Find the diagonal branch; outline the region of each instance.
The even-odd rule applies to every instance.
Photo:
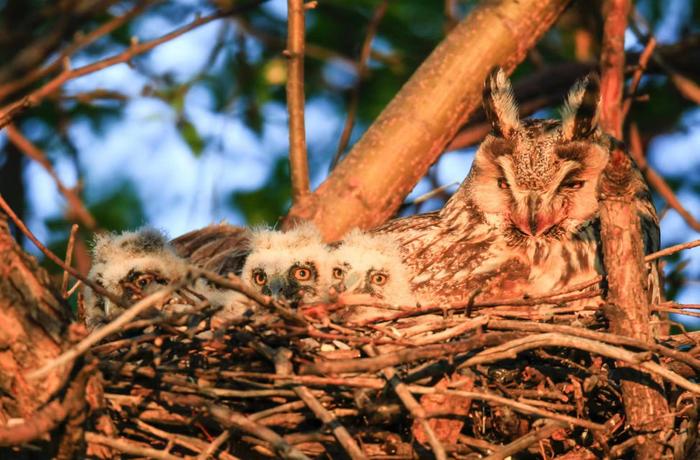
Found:
[[[499,64],[510,71],[525,57],[527,52],[548,29],[569,2],[565,0],[524,0],[519,2],[503,1],[482,3],[448,35],[410,79],[324,183],[312,195],[312,199],[295,203],[290,212],[286,224],[296,219],[313,220],[328,240],[336,240],[352,227],[370,228],[383,222],[399,208],[405,196],[439,156],[460,127],[481,102],[482,83],[490,69]]]

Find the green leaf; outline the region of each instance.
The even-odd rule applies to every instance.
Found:
[[[199,157],[201,154],[205,146],[205,142],[197,130],[193,123],[185,119],[179,121],[177,126],[180,134],[191,150],[195,157]]]

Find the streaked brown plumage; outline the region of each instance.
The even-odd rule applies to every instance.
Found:
[[[178,255],[187,259],[195,265],[222,275],[229,273],[240,274],[249,250],[249,245],[251,234],[249,229],[224,223],[212,225],[186,233],[174,239],[170,243]]]
[[[597,77],[590,76],[572,88],[562,114],[562,120],[520,120],[510,84],[502,70],[492,72],[485,85],[484,104],[493,129],[478,149],[469,175],[442,209],[436,212],[392,220],[374,231],[392,235],[400,242],[404,259],[413,271],[412,283],[421,303],[431,303],[437,300],[460,301],[478,293],[478,298],[505,298],[524,295],[542,295],[589,280],[602,272],[597,193],[597,184],[614,141],[597,127],[599,92]],[[656,250],[659,244],[658,223],[648,189],[641,175],[637,174],[635,182],[636,204],[641,219],[647,253]],[[658,277],[655,282],[658,292]]]

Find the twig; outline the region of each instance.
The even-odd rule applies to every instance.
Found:
[[[182,457],[172,455],[164,451],[145,446],[123,438],[113,438],[93,432],[87,432],[85,436],[86,442],[105,445],[124,453],[143,457],[166,460],[182,460]]]
[[[55,263],[65,271],[69,273],[74,277],[98,293],[108,298],[116,304],[123,307],[124,303],[121,298],[85,277],[76,270],[66,264],[59,257],[44,246],[19,218],[10,207],[0,194],[0,207],[11,219],[20,231],[26,235],[44,255]]]
[[[488,401],[508,406],[519,412],[532,415],[536,415],[543,417],[594,430],[603,431],[607,430],[606,426],[600,424],[553,412],[542,409],[507,398],[489,393],[477,391],[466,391],[445,389],[434,387],[428,387],[416,385],[408,385],[408,390],[413,393],[422,394],[442,394],[460,396],[466,398]]]
[[[574,337],[559,333],[544,333],[513,340],[502,345],[486,349],[460,364],[462,368],[476,365],[514,358],[521,352],[542,347],[565,347],[578,349],[635,365],[660,376],[673,383],[689,391],[700,394],[700,385],[692,382],[656,363],[647,359],[647,355],[634,353],[624,349],[581,337]]]
[[[125,24],[145,10],[150,4],[156,2],[142,1],[124,15],[116,17],[106,22],[87,34],[77,33],[74,41],[69,45],[49,64],[43,67],[38,68],[16,80],[0,86],[0,100],[4,100],[7,96],[24,88],[54,71],[60,69],[63,61],[76,52],[84,48],[104,36],[109,34]]]
[[[288,59],[288,71],[286,91],[289,117],[290,163],[293,202],[297,203],[310,193],[307,151],[305,136],[304,111],[304,63],[305,9],[303,0],[288,0],[288,41],[285,55]]]
[[[205,270],[192,267],[190,270],[194,277],[202,277],[221,287],[235,290],[243,294],[262,305],[267,307],[278,313],[283,318],[295,324],[303,326],[308,326],[308,322],[302,317],[281,303],[255,290],[245,283],[237,276],[232,273],[227,274],[226,278],[210,271]]]
[[[208,460],[221,446],[225,442],[229,439],[230,435],[230,431],[224,431],[212,442],[209,445],[201,454],[197,456],[196,460]]]
[[[382,369],[382,373],[406,408],[407,408],[414,419],[420,423],[426,435],[431,448],[437,460],[446,460],[447,458],[444,448],[437,437],[434,431],[428,422],[426,413],[424,409],[413,396],[405,383],[401,382],[394,367],[389,366]],[[373,345],[367,345],[362,348],[370,357],[376,357],[379,353]]]
[[[293,390],[301,400],[302,400],[321,422],[331,429],[334,435],[351,459],[356,460],[363,460],[367,458],[345,427],[341,424],[333,414],[323,407],[323,406],[307,387],[300,385],[296,385]],[[293,375],[291,362],[292,352],[285,348],[280,348],[274,354],[274,360],[277,373],[282,376],[288,376]]]
[[[66,186],[61,180],[50,162],[42,151],[33,144],[13,125],[9,124],[6,128],[6,132],[10,141],[21,151],[26,155],[41,165],[51,177],[54,181],[58,189],[65,197],[68,203],[72,214],[89,230],[94,230],[96,227],[96,222],[94,218],[87,209],[74,189]]]
[[[185,284],[185,280],[166,287],[165,287],[149,295],[130,307],[119,316],[109,323],[93,332],[73,347],[39,369],[26,374],[27,379],[37,379],[45,376],[54,368],[67,364],[86,352],[93,346],[108,336],[118,331],[142,312],[156,304],[166,299],[171,293]]]
[[[66,266],[71,266],[72,262],[73,253],[74,249],[75,239],[79,226],[77,224],[73,224],[70,233],[64,262]],[[61,287],[61,292],[64,299],[68,298],[67,290],[69,278],[69,273],[64,270],[63,275]]]
[[[307,456],[291,445],[280,436],[272,430],[253,421],[244,415],[221,406],[210,404],[207,411],[220,423],[229,429],[233,428],[245,432],[271,444],[274,449],[279,456],[285,459],[296,460],[311,460]]]
[[[622,108],[622,119],[625,119],[630,109],[638,88],[641,78],[646,70],[649,60],[652,55],[657,43],[655,38],[652,35],[648,40],[646,45],[640,56],[638,64],[635,70],[627,92],[627,98],[624,100]]]
[[[475,336],[465,340],[442,344],[429,345],[418,348],[408,348],[374,357],[358,359],[322,361],[301,366],[301,373],[326,374],[335,374],[355,372],[376,372],[388,367],[433,358],[446,358],[452,355],[469,351],[481,347],[495,346],[521,336],[516,333],[496,333],[492,332]]]
[[[67,59],[63,60],[64,70],[46,84],[19,100],[7,105],[0,110],[0,127],[6,126],[16,114],[27,108],[35,106],[69,80],[95,72],[120,63],[128,62],[138,55],[150,50],[159,45],[174,39],[200,26],[232,14],[238,14],[258,5],[265,0],[254,0],[249,3],[223,11],[216,12],[208,16],[200,17],[188,24],[156,39],[143,43],[134,43],[126,50],[116,55],[76,69],[71,69]]]
[[[632,123],[629,128],[630,144],[629,152],[644,175],[648,183],[654,187],[657,191],[666,201],[667,205],[676,210],[692,229],[700,232],[700,223],[687,211],[668,184],[647,162],[643,152],[643,148],[639,131],[636,123]]]
[[[533,332],[558,332],[617,345],[623,345],[651,351],[687,364],[695,368],[700,370],[700,361],[688,353],[672,349],[665,346],[653,343],[649,343],[630,337],[614,334],[602,332],[598,332],[579,327],[524,321],[496,320],[490,319],[487,324],[487,329],[506,330],[515,330]]]
[[[692,248],[700,246],[700,239],[672,246],[650,254],[645,257],[645,262],[650,262],[659,258],[674,254],[683,250]]]
[[[539,429],[530,432],[507,445],[502,447],[492,454],[485,458],[485,460],[503,460],[513,455],[526,449],[531,445],[543,439],[548,438],[557,431],[562,429],[565,425],[558,421],[556,422],[549,422]]]
[[[383,0],[374,11],[373,15],[368,25],[358,61],[355,66],[357,76],[357,80],[352,90],[348,107],[348,111],[336,152],[331,162],[329,169],[334,169],[340,159],[348,144],[353,128],[359,101],[360,88],[366,73],[367,65],[371,52],[371,44],[377,32],[379,25],[385,14],[388,6],[388,0]]]

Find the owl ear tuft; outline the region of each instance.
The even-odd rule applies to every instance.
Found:
[[[569,92],[564,105],[561,111],[562,117],[562,130],[564,139],[568,140],[583,139],[589,136],[597,130],[598,123],[600,96],[600,82],[597,73],[592,73],[576,82]]]
[[[507,138],[516,130],[520,127],[519,112],[511,84],[505,73],[501,67],[498,66],[491,70],[484,83],[483,96],[483,102],[485,113],[493,128],[494,134]]]

